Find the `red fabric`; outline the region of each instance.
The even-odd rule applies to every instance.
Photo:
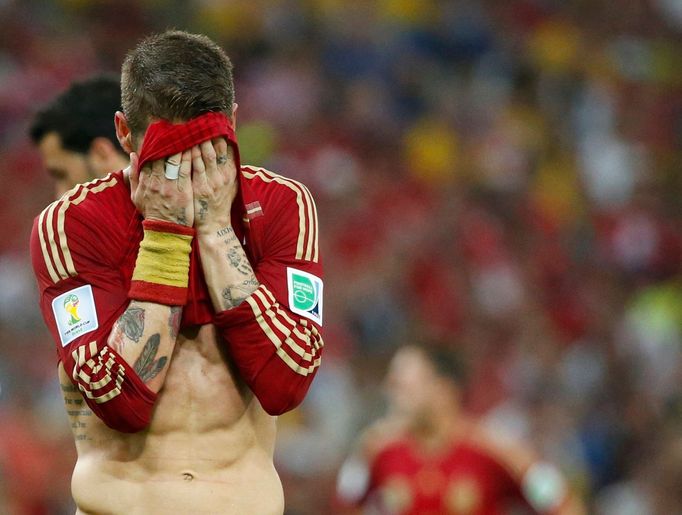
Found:
[[[235,234],[241,242],[259,280],[275,298],[275,305],[263,320],[281,343],[278,348],[255,318],[247,301],[235,309],[215,315],[204,279],[198,249],[193,245],[190,267],[188,303],[183,308],[181,327],[212,323],[217,325],[234,364],[266,410],[274,415],[296,406],[305,395],[318,368],[314,364],[322,353],[319,325],[292,312],[288,303],[287,266],[322,277],[322,259],[312,260],[306,256],[317,256],[317,219],[312,199],[304,188],[292,182],[280,183],[266,170],[243,168],[240,172],[240,195],[233,205],[232,223]],[[116,321],[129,305],[128,293],[140,243],[143,237],[143,220],[130,199],[130,192],[120,171],[108,179],[93,182],[88,189],[106,182],[112,186],[84,197],[77,205],[71,205],[65,213],[64,235],[58,232],[56,215],[51,221],[54,234],[54,247],[48,243],[43,253],[39,236],[39,217],[35,222],[31,242],[34,271],[38,281],[42,314],[53,336],[59,359],[71,375],[74,365],[72,352],[94,340],[103,344]],[[62,348],[51,305],[53,298],[85,284],[91,285],[100,328],[76,339]],[[146,404],[133,408],[120,404],[125,398],[121,395],[105,403],[90,406],[108,424],[116,424],[127,416],[129,427],[135,426],[135,411],[146,413]],[[62,247],[68,247],[78,275],[56,282],[51,279],[46,264],[64,260]],[[250,220],[245,218],[244,206],[258,201],[262,214]],[[291,369],[292,362],[311,371],[304,376]],[[46,238],[48,217],[42,218],[42,235]],[[296,346],[312,357],[299,356],[292,346]],[[126,371],[126,381],[133,381],[134,370]],[[305,256],[296,258],[299,241]],[[147,402],[145,395],[136,394],[141,403]],[[59,201],[54,212],[59,213],[63,201]],[[80,188],[73,194],[74,199],[82,192]],[[259,298],[256,303],[267,310]],[[288,354],[287,363],[282,353]]]
[[[84,186],[69,198],[74,199],[85,189],[109,184],[101,193],[86,195],[86,201],[78,205],[67,205],[63,235],[57,229],[58,217],[43,216],[35,219],[31,239],[31,257],[40,292],[40,307],[47,326],[53,336],[59,360],[74,384],[101,400],[115,388],[120,379],[120,393],[103,403],[84,395],[85,401],[97,416],[112,429],[123,432],[135,432],[144,429],[149,423],[157,395],[146,386],[127,362],[108,346],[107,341],[114,323],[128,307],[127,286],[121,288],[120,255],[130,256],[130,276],[136,254],[130,251],[139,244],[139,238],[131,241],[126,233],[130,224],[130,217],[135,211],[120,173]],[[95,330],[87,332],[67,344],[62,346],[52,303],[56,297],[85,285],[91,285],[98,325]],[[53,282],[47,269],[47,263],[66,263],[62,243],[70,253],[77,275]],[[54,248],[48,243],[43,251],[40,240],[48,237],[48,224],[54,232]],[[102,201],[93,205],[88,201],[96,195]],[[61,199],[57,207],[64,207],[67,200]],[[120,213],[125,216],[110,217],[110,213]],[[79,352],[83,354],[83,360],[77,360]],[[86,202],[90,208],[82,209]]]
[[[144,281],[132,280],[128,298],[140,301],[145,301],[172,306],[183,306],[187,303],[188,297],[188,288],[165,285]]]
[[[189,236],[195,236],[195,228],[170,222],[152,219],[147,219],[142,222],[143,228],[150,231],[170,233],[175,234]]]
[[[370,465],[370,483],[365,502],[376,504],[382,510],[390,506],[396,515],[415,515],[443,513],[466,513],[472,515],[500,515],[518,509],[523,513],[535,513],[524,498],[518,481],[484,448],[466,441],[453,442],[451,446],[439,453],[425,453],[412,438],[407,437],[389,444],[375,457]]]
[[[209,112],[192,119],[184,123],[176,124],[163,120],[150,124],[145,134],[139,156],[139,169],[149,162],[168,157],[186,150],[205,141],[218,137],[224,136],[233,147],[235,154],[235,160],[238,170],[240,165],[238,149],[234,128],[228,117],[222,112]]]
[[[287,269],[292,268],[323,279],[322,261],[310,257],[318,252],[307,252],[317,248],[318,223],[311,197],[305,193],[301,195],[303,219],[297,201],[297,192],[288,187],[272,181],[273,176],[268,172],[244,167],[243,172],[262,174],[242,182],[245,204],[252,204],[257,197],[262,215],[249,220],[245,249],[261,287],[247,300],[235,308],[215,314],[214,320],[241,375],[269,414],[278,415],[294,408],[302,401],[318,369],[323,348],[320,324],[293,312],[288,299]],[[303,234],[303,256],[297,258],[297,243]],[[255,313],[259,311],[263,315],[259,318]]]

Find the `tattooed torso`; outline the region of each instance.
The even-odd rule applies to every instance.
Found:
[[[282,514],[283,504],[281,484],[272,464],[275,435],[275,419],[265,413],[250,391],[233,372],[229,359],[220,349],[214,327],[208,325],[180,332],[163,388],[160,392],[150,428],[138,434],[124,434],[109,429],[93,414],[73,387],[61,365],[59,371],[60,381],[79,456],[72,482],[72,492],[82,513],[169,513]],[[154,341],[147,341],[148,352],[141,355],[135,368],[139,375],[151,375],[161,364],[154,351]],[[123,330],[132,341],[137,336],[135,323],[133,319]]]

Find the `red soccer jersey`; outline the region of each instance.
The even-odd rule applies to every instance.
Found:
[[[416,441],[410,438],[402,438],[384,447],[374,458],[370,466],[370,476],[366,502],[377,507],[380,514],[401,515],[503,515],[508,513],[531,514],[535,513],[524,498],[519,482],[514,479],[509,471],[486,449],[473,442],[463,441],[454,442],[448,449],[436,454],[427,454],[420,450]]]
[[[215,323],[240,374],[269,413],[278,414],[294,407],[302,400],[319,365],[322,345],[322,270],[318,244],[317,210],[306,186],[263,169],[245,166],[241,168],[239,193],[233,205],[232,224],[261,285],[254,293],[236,308],[218,314],[213,311],[200,263],[196,238],[193,242],[190,267],[189,300],[183,311],[182,326]],[[156,397],[106,342],[113,325],[129,305],[128,292],[143,231],[142,219],[130,199],[130,191],[121,171],[77,187],[46,208],[35,221],[31,237],[31,256],[39,288],[42,314],[55,341],[58,357],[76,385],[80,387],[90,407],[111,427],[124,430],[126,426],[117,421],[128,407],[124,399],[133,396],[151,406]],[[89,382],[87,392],[82,386],[86,376]],[[90,367],[84,378],[83,365],[89,363]],[[143,428],[148,420],[135,425]]]

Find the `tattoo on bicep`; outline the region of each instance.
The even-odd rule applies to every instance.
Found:
[[[122,314],[118,321],[118,326],[126,337],[137,343],[141,338],[144,331],[145,321],[145,310],[142,308],[134,306],[129,306],[127,310]]]
[[[76,441],[92,440],[87,431],[88,426],[86,417],[92,417],[93,413],[85,403],[78,389],[72,384],[66,384],[60,383],[61,390],[64,392],[63,398],[65,407],[70,420],[72,431]]]
[[[160,344],[160,333],[155,333],[149,337],[140,355],[133,365],[134,370],[145,383],[156,377],[166,364],[168,359],[165,355],[155,360]]]
[[[178,336],[180,326],[182,310],[182,306],[172,306],[170,309],[169,321],[168,321],[170,332],[170,337],[174,339]]]
[[[78,392],[77,388],[74,385],[70,383],[66,384],[62,383],[60,383],[60,387],[63,392],[70,393],[74,393]]]
[[[198,214],[199,220],[204,221],[209,209],[207,200],[203,200],[199,199],[200,208]]]

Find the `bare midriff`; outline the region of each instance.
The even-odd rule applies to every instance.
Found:
[[[134,434],[126,434],[111,430],[87,407],[60,364],[59,376],[76,444],[78,456],[72,479],[72,492],[79,514],[171,514],[282,515],[284,507],[281,482],[273,465],[273,454],[276,430],[274,417],[269,416],[234,371],[227,356],[219,348],[214,326],[207,325],[179,334],[164,386],[159,393],[151,424],[147,430]]]

